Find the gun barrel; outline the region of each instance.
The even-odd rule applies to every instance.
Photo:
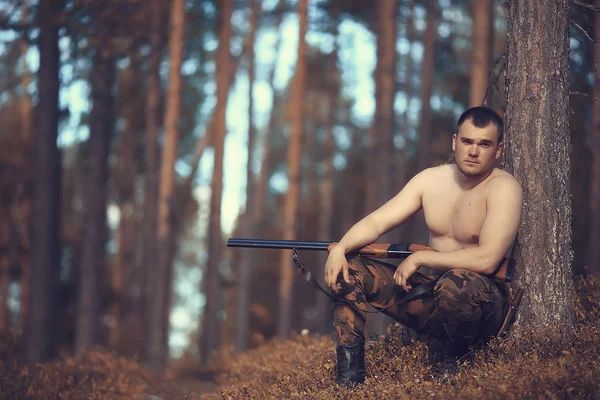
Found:
[[[229,238],[227,242],[227,247],[259,248],[284,249],[294,249],[317,250],[321,250],[326,251],[331,242],[319,241],[308,241],[286,240],[251,239],[239,238]]]

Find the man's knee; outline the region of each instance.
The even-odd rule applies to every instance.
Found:
[[[474,273],[470,271],[458,269],[454,269],[447,272],[439,279],[434,288],[434,298],[437,306],[443,312],[474,312],[474,308],[476,304],[473,297],[473,289],[472,280],[476,278]]]

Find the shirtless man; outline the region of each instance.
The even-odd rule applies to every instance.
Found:
[[[494,161],[502,155],[503,121],[493,110],[483,107],[475,107],[465,111],[458,120],[457,131],[452,138],[454,163],[426,169],[418,174],[392,199],[354,225],[330,252],[325,267],[325,282],[339,301],[333,301],[333,317],[337,344],[338,384],[364,383],[364,330],[368,303],[406,326],[451,341],[459,353],[476,340],[486,340],[497,333],[508,309],[505,289],[486,276],[492,273],[510,249],[518,229],[522,203],[522,190],[518,182],[507,172],[494,168]],[[402,224],[423,207],[426,224],[430,232],[430,247],[436,251],[415,251],[397,267],[379,260],[361,257],[346,258],[347,253],[376,241],[380,236]],[[437,279],[434,289],[401,303],[404,295],[413,287]]]

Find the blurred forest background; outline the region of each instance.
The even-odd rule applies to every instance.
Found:
[[[229,249],[224,246],[227,236],[335,241],[356,221],[395,194],[416,171],[447,161],[456,119],[467,107],[484,104],[503,114],[506,55],[506,2],[489,0],[263,0],[4,0],[0,5],[0,330],[25,334],[24,358],[31,363],[49,360],[62,350],[77,353],[94,346],[112,349],[159,368],[184,355],[206,363],[212,352],[225,345],[243,351],[276,336],[284,338],[303,329],[326,334],[332,331],[327,298],[296,277],[289,251]],[[574,270],[578,275],[598,271],[598,233],[591,234],[600,193],[591,189],[600,149],[592,121],[600,119],[600,110],[595,110],[595,60],[599,59],[595,44],[600,28],[592,3],[572,1],[570,49],[571,81],[570,112]],[[428,239],[418,216],[406,226],[385,236],[386,241],[426,244]],[[303,257],[320,278],[325,254],[305,253]]]

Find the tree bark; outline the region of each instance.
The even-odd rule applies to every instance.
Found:
[[[547,328],[555,331],[557,336],[570,337],[574,325],[571,235],[569,102],[570,72],[568,56],[569,48],[569,6],[567,0],[544,2],[533,0],[512,0],[508,6],[508,49],[506,111],[505,167],[521,184],[524,194],[524,202],[517,244],[513,256],[519,261],[517,285],[527,288],[519,312],[515,332],[523,333],[536,328]]]
[[[64,7],[64,1],[50,0],[41,0],[38,12],[38,23],[40,24],[39,47],[40,66],[38,74],[38,99],[36,124],[34,133],[32,166],[33,184],[32,219],[35,223],[32,229],[32,252],[30,288],[30,310],[27,326],[27,363],[31,366],[38,362],[49,360],[55,355],[56,333],[54,325],[57,314],[57,289],[60,267],[60,186],[61,158],[57,143],[58,130],[59,80],[59,66],[60,54],[58,46],[58,25],[43,23],[56,17]]]
[[[591,218],[588,249],[589,253],[589,259],[587,273],[596,273],[600,272],[600,246],[597,245],[600,243],[600,44],[596,43],[594,47],[594,69],[595,73],[594,96],[594,102],[592,114],[592,135],[591,139],[592,163],[590,198],[590,216]],[[595,38],[597,42],[600,40],[600,14],[596,14],[595,19]],[[596,6],[600,8],[600,0],[595,1]]]
[[[285,197],[283,229],[284,240],[293,240],[296,233],[297,215],[299,196],[300,170],[300,163],[302,152],[302,142],[304,107],[304,98],[306,82],[306,41],[308,0],[299,0],[297,4],[297,11],[299,18],[299,34],[298,55],[295,76],[294,74],[290,110],[291,129],[287,155],[288,169],[287,175],[288,179],[288,191]],[[280,338],[287,338],[291,328],[292,308],[293,268],[291,254],[287,251],[282,251],[281,267],[278,293],[279,301],[277,333]]]
[[[219,44],[216,63],[217,97],[213,142],[215,156],[211,188],[210,216],[208,240],[208,256],[206,273],[203,279],[204,292],[206,296],[203,321],[200,351],[201,359],[206,362],[212,351],[218,349],[220,332],[219,312],[220,306],[221,280],[219,272],[219,267],[222,257],[222,246],[221,213],[223,182],[223,167],[224,143],[227,131],[226,114],[228,91],[228,81],[230,66],[230,42],[232,34],[231,19],[233,8],[233,0],[223,0],[220,9],[220,21]]]
[[[85,223],[83,224],[79,290],[77,300],[78,304],[75,349],[78,354],[97,343],[102,315],[100,300],[103,290],[101,283],[105,259],[105,244],[107,237],[106,215],[108,188],[108,157],[114,129],[114,121],[112,88],[114,83],[115,69],[115,62],[110,45],[96,48],[91,86],[93,106],[91,113],[90,136],[88,143],[88,160],[85,201]],[[102,26],[98,36],[104,44],[110,39]]]
[[[163,147],[160,174],[157,235],[157,255],[158,263],[154,274],[151,278],[153,290],[150,303],[152,312],[149,316],[150,324],[150,330],[148,334],[147,363],[153,367],[164,367],[168,360],[168,315],[170,300],[168,286],[172,284],[170,270],[172,266],[171,235],[173,231],[173,208],[175,181],[175,164],[177,156],[177,147],[179,136],[179,129],[177,125],[180,115],[181,83],[181,66],[183,58],[185,18],[185,0],[174,0],[171,4],[171,10],[169,46],[170,67],[165,116],[165,139]]]
[[[474,23],[473,32],[473,45],[471,61],[471,79],[470,88],[469,107],[478,106],[483,103],[489,82],[489,76],[491,61],[493,54],[493,37],[494,27],[493,23],[494,17],[493,0],[477,0],[472,3]]]
[[[246,202],[245,219],[243,229],[246,232],[245,237],[249,237],[254,227],[253,213],[255,196],[254,197],[255,183],[253,177],[252,169],[256,131],[254,125],[254,100],[253,95],[255,76],[255,53],[254,49],[258,17],[260,10],[260,4],[255,0],[251,0],[250,7],[251,7],[250,30],[249,36],[250,44],[248,54],[249,104],[248,111],[248,157],[246,175]],[[236,315],[237,319],[236,330],[236,351],[243,351],[247,349],[248,345],[249,321],[249,297],[251,277],[251,261],[250,257],[241,257],[240,261],[238,281],[239,283],[236,300]]]
[[[161,84],[159,70],[162,53],[161,28],[162,23],[161,6],[161,0],[151,0],[150,9],[151,32],[150,37],[150,53],[148,58],[146,92],[146,127],[144,145],[144,195],[142,229],[142,239],[140,263],[136,268],[137,272],[136,283],[141,289],[141,299],[137,299],[134,309],[140,310],[144,344],[149,343],[153,310],[151,306],[153,295],[154,271],[157,265],[157,259],[156,248],[157,244],[158,190],[159,148],[158,142],[159,134],[159,109]],[[143,360],[149,360],[148,348],[144,345],[141,351]]]

